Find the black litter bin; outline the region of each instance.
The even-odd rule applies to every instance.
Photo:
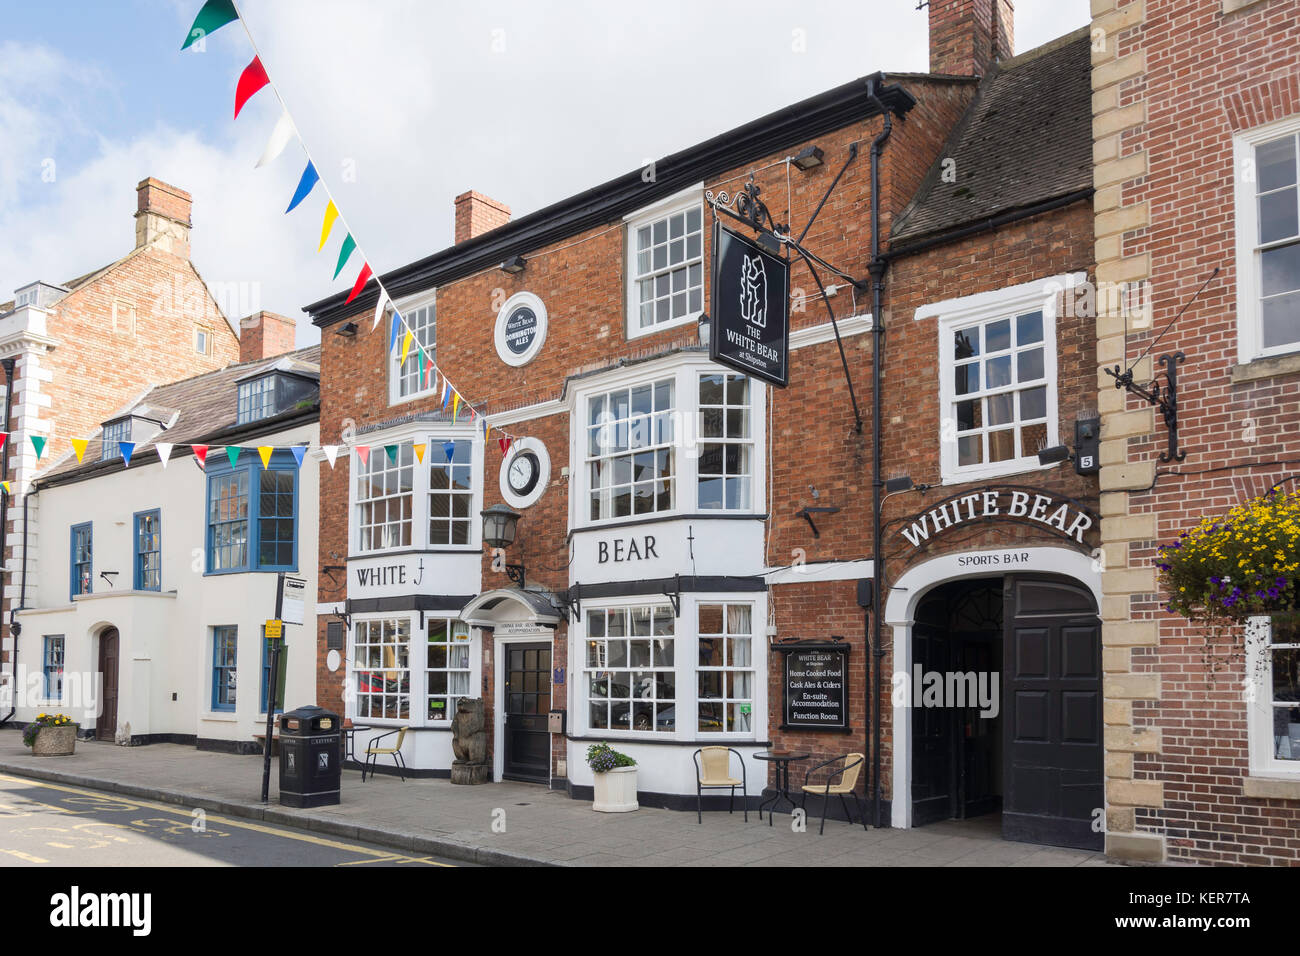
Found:
[[[281,804],[289,807],[306,808],[340,803],[341,754],[341,722],[338,715],[313,705],[307,705],[281,715],[279,719],[279,791]]]

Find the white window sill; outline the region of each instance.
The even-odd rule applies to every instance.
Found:
[[[657,324],[644,329],[634,328],[633,323],[634,317],[629,315],[627,319],[627,341],[631,341],[656,334],[664,331],[696,324],[703,313],[702,311],[689,314],[681,318]],[[634,318],[639,322],[639,315]]]
[[[200,720],[227,723],[236,723],[240,720],[236,713],[230,712],[208,712],[200,715]]]
[[[1275,377],[1300,373],[1300,351],[1275,355],[1259,356],[1247,362],[1232,366],[1230,370],[1231,382],[1234,385]]]
[[[1019,459],[1013,462],[1001,463],[996,467],[982,467],[942,474],[941,484],[946,486],[1007,477],[1023,474],[1030,474],[1049,470],[1058,466],[1057,464],[1047,465],[1039,465],[1036,457],[1032,459]]]

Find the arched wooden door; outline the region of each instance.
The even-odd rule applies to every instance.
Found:
[[[119,634],[117,629],[111,627],[104,630],[99,637],[99,672],[101,676],[101,697],[102,705],[96,722],[95,739],[114,741],[117,726],[119,654]]]
[[[1078,584],[1014,576],[1006,577],[1004,591],[1004,789],[1002,827],[1004,838],[1036,843],[1102,850],[1105,835],[1097,821],[1104,807],[1100,620],[1092,593]]]

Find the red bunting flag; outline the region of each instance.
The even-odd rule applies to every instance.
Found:
[[[8,433],[4,432],[0,432],[0,450],[2,450],[6,441],[8,437]]]
[[[258,91],[269,84],[269,79],[258,57],[255,56],[242,73],[237,84],[234,115],[236,119],[246,102]]]
[[[354,300],[360,293],[369,279],[372,275],[371,267],[367,263],[363,267],[359,275],[349,296],[345,302],[345,305]]]
[[[499,439],[499,444],[503,456],[506,454],[511,444],[513,439],[507,436]]]
[[[367,465],[370,451],[369,445],[356,445],[356,452],[363,466]]]
[[[206,463],[206,457],[208,450],[208,445],[202,444],[193,444],[191,447],[194,454],[200,465],[205,467]]]

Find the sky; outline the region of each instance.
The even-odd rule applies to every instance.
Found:
[[[516,218],[808,96],[874,72],[924,71],[927,67],[927,13],[908,0],[571,0],[237,0],[269,74],[368,261],[381,274],[451,245],[454,196],[472,188],[507,204]],[[280,112],[271,90],[263,90],[232,120],[235,83],[254,51],[236,22],[207,37],[204,50],[179,51],[202,0],[0,0],[0,302],[35,278],[58,283],[108,264],[134,246],[135,184],[152,175],[193,193],[192,260],[233,318],[263,308],[296,318],[300,346],[320,340],[301,307],[350,286],[360,257],[331,282],[341,230],[317,253],[325,195],[319,189],[290,214],[284,212],[307,160],[295,142],[267,167],[253,168]],[[1016,52],[1022,52],[1088,23],[1088,0],[1016,0]]]

